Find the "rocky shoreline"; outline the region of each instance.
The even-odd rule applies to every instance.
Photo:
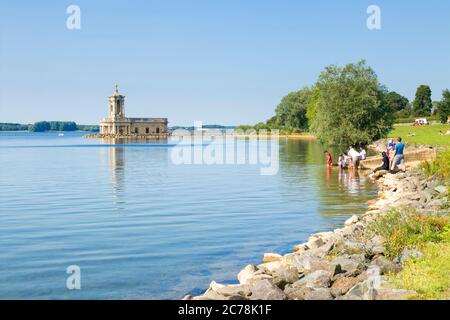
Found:
[[[349,300],[400,300],[412,298],[418,294],[414,291],[391,288],[385,276],[391,272],[395,273],[401,271],[403,263],[412,257],[422,256],[420,252],[406,249],[392,261],[385,257],[383,239],[379,236],[367,237],[368,225],[373,222],[391,209],[405,207],[416,209],[419,213],[442,212],[443,207],[448,201],[448,187],[441,185],[438,181],[426,178],[414,170],[404,173],[377,175],[379,188],[378,199],[369,201],[368,211],[360,216],[353,216],[346,221],[344,227],[330,232],[317,233],[309,237],[308,241],[294,246],[294,252],[284,255],[265,253],[261,265],[247,265],[237,276],[239,284],[224,285],[212,281],[206,292],[198,296],[185,295],[184,300]]]

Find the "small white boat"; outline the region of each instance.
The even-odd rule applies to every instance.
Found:
[[[64,134],[63,133],[59,133],[58,136],[64,136]]]

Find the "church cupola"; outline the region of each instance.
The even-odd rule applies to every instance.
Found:
[[[114,93],[109,97],[109,117],[114,119],[121,118],[125,118],[124,105],[125,96],[121,95],[118,90],[118,85],[116,84]]]

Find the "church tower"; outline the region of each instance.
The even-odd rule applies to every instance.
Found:
[[[116,84],[115,88],[115,92],[109,98],[109,118],[112,119],[121,119],[125,118],[124,105],[125,96],[119,94],[118,89],[118,85]]]

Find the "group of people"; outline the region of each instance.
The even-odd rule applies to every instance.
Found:
[[[373,170],[373,173],[383,170],[394,171],[397,165],[401,164],[404,160],[404,153],[405,145],[402,141],[401,137],[397,138],[397,143],[393,143],[393,139],[389,139],[386,146],[386,151],[382,151],[382,165]]]
[[[351,146],[347,153],[343,153],[339,155],[338,160],[338,165],[340,169],[347,168],[353,168],[358,169],[361,160],[366,160],[366,150],[362,146],[356,147],[358,146]],[[330,168],[333,164],[331,153],[325,150],[325,154],[327,159],[327,164]]]
[[[392,172],[395,171],[396,167],[404,161],[404,153],[405,145],[402,141],[402,137],[398,137],[396,143],[394,143],[393,139],[389,139],[386,145],[386,151],[382,152],[382,165],[373,170],[373,173],[383,170],[387,170]],[[366,159],[366,150],[361,146],[351,146],[347,153],[343,153],[339,155],[338,162],[339,169],[348,168],[359,169],[360,161]],[[327,160],[327,164],[330,169],[333,165],[333,160],[330,152],[325,150],[325,155]]]

